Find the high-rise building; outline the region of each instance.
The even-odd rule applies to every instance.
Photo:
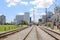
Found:
[[[25,14],[23,15],[16,15],[16,19],[15,17],[14,22],[16,24],[21,24],[22,20],[26,21],[26,22],[30,23],[30,19],[29,12],[25,12]]]
[[[53,15],[53,13],[49,11],[48,10],[47,14],[42,16],[42,21],[43,23],[49,21],[50,21],[50,20]],[[46,15],[47,15],[47,16],[46,17]]]
[[[32,21],[30,16],[30,18],[30,24]]]
[[[21,21],[24,20],[24,15],[16,15],[16,18],[14,20],[15,24],[21,24]]]
[[[30,17],[29,12],[25,12],[24,19],[26,21],[29,23],[30,21]]]
[[[4,15],[0,15],[0,24],[5,24],[6,22],[6,17]]]

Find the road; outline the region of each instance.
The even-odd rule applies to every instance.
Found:
[[[0,39],[1,40],[58,40],[56,39],[52,36],[47,33],[41,29],[40,30],[40,26],[34,26],[30,27],[19,32],[14,34]],[[60,40],[59,37],[58,39]],[[50,34],[51,34],[51,33],[50,32]],[[54,35],[55,35],[55,34],[54,33]],[[56,35],[57,35],[57,34],[56,33]],[[60,35],[59,36],[60,38]]]

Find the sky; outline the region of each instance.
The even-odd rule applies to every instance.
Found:
[[[16,15],[21,15],[25,12],[30,12],[30,16],[33,17],[33,10],[36,12],[34,12],[35,14],[35,21],[38,21],[39,17],[40,19],[42,15],[45,15],[45,8],[47,8],[47,10],[53,12],[54,10],[54,5],[55,7],[54,2],[55,4],[60,6],[60,0],[0,0],[0,15],[5,15],[6,17],[6,21],[9,22],[13,21],[13,19],[14,19]],[[35,9],[33,9],[33,8],[34,8]],[[32,19],[33,21],[33,18]]]

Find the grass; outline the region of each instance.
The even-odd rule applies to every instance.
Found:
[[[54,30],[58,30],[57,26],[54,26]],[[51,28],[51,26],[47,26],[47,28]]]
[[[54,29],[57,30],[58,30],[57,26],[54,26]]]
[[[2,32],[12,30],[18,28],[18,26],[12,25],[0,25],[0,32]]]

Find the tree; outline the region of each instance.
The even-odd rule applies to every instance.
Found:
[[[24,20],[23,21],[22,19],[21,24],[26,25],[28,24],[28,22]]]

